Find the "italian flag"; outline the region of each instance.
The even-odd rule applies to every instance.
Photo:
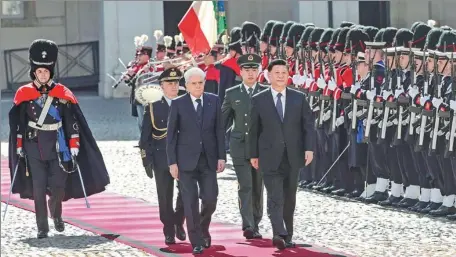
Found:
[[[178,25],[178,27],[183,36],[185,41],[193,55],[206,54],[211,50],[217,40],[217,22],[215,8],[213,1],[193,1],[193,2],[189,9],[183,17]]]

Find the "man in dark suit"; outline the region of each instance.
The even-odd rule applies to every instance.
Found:
[[[161,89],[157,88],[138,89],[142,93],[140,97],[143,104],[147,104],[142,125],[141,136],[139,144],[141,151],[141,157],[148,177],[153,178],[153,173],[155,173],[155,177],[159,207],[159,211],[160,219],[164,226],[163,231],[165,238],[165,244],[175,244],[175,237],[182,241],[186,240],[186,234],[183,227],[184,219],[184,211],[181,193],[178,190],[175,212],[173,209],[174,179],[169,172],[166,153],[166,148],[167,124],[169,109],[172,100],[178,96],[179,88],[179,80],[182,76],[181,70],[174,68],[169,68],[161,73],[159,78]]]
[[[222,123],[221,104],[218,96],[208,93],[204,93],[205,74],[201,69],[194,67],[186,71],[184,76],[188,93],[173,100],[171,106],[168,121],[167,154],[171,175],[178,180],[182,195],[189,239],[193,247],[193,253],[198,254],[203,252],[203,246],[207,248],[211,246],[211,237],[209,231],[211,217],[216,208],[218,192],[217,176],[216,172],[221,172],[225,169],[226,155],[224,141],[225,132]],[[200,214],[198,194],[199,185],[199,195],[202,200],[202,208]]]
[[[268,66],[268,71],[271,84],[271,88],[258,93],[252,98],[251,121],[249,129],[250,139],[250,154],[252,166],[262,172],[265,186],[267,191],[267,208],[273,231],[273,245],[279,249],[296,246],[292,241],[293,231],[293,222],[299,173],[299,169],[310,164],[313,158],[313,153],[315,136],[313,115],[304,94],[293,89],[287,88],[287,84],[289,75],[286,61],[278,59],[271,62]]]
[[[233,126],[230,128],[231,132],[230,143],[231,155],[239,186],[238,191],[239,207],[242,219],[242,226],[243,234],[246,239],[262,238],[258,227],[263,215],[263,183],[262,174],[253,168],[250,163],[248,125],[250,122],[250,104],[252,96],[268,88],[256,82],[259,72],[258,68],[261,63],[261,56],[254,54],[247,54],[240,57],[237,62],[241,69],[241,74],[243,81],[241,84],[231,88],[226,91],[225,98],[222,107],[222,111],[224,127],[226,129],[234,122]]]

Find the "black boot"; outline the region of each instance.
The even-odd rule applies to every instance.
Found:
[[[63,232],[65,230],[65,226],[63,221],[61,217],[59,218],[53,218],[54,224],[54,228],[55,226],[56,231],[61,232]]]
[[[403,199],[401,196],[398,197],[391,195],[387,199],[383,201],[379,201],[378,204],[382,206],[391,206],[395,204],[396,203],[397,203]]]
[[[184,228],[182,224],[178,224],[180,225],[175,225],[175,227],[176,237],[181,241],[185,241],[186,239],[186,233]]]
[[[387,200],[388,198],[388,193],[387,191],[381,192],[375,191],[373,195],[372,196],[365,199],[364,198],[364,202],[369,203],[376,203]]]
[[[48,236],[48,232],[46,231],[38,231],[37,236],[38,240],[39,239],[47,238]]]
[[[355,189],[355,190],[349,193],[346,193],[345,196],[349,198],[357,198],[361,196],[362,192],[362,190]]]
[[[335,185],[331,185],[331,186],[326,187],[322,189],[321,188],[321,192],[328,194],[329,194],[333,191],[337,190],[338,189]]]
[[[427,207],[429,204],[429,202],[425,202],[420,201],[417,203],[413,206],[408,208],[410,211],[416,212],[420,212],[423,209]]]
[[[439,209],[442,204],[443,203],[438,203],[430,202],[427,207],[426,207],[419,212],[425,214],[430,212],[430,211]]]
[[[402,200],[395,205],[393,204],[395,206],[401,208],[409,208],[414,206],[418,203],[418,199],[403,198]]]
[[[346,194],[346,190],[342,188],[339,189],[335,190],[334,189],[331,193],[332,195],[339,196],[344,196]]]
[[[432,216],[437,217],[439,217],[451,215],[456,213],[455,208],[453,207],[442,206],[444,205],[440,206],[437,210],[432,210],[428,213]]]
[[[447,215],[446,218],[453,221],[456,221],[456,214],[451,214],[453,215]]]

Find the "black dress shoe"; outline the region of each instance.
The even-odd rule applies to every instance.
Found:
[[[447,216],[453,214],[455,214],[454,207],[450,207],[444,206],[442,205],[441,207],[436,210],[432,210],[428,213],[432,216],[437,217]]]
[[[37,236],[38,240],[39,239],[47,238],[48,236],[48,232],[46,231],[38,231]]]
[[[284,239],[282,237],[278,236],[274,236],[272,240],[273,244],[273,246],[280,250],[282,250],[286,248],[286,244]]]
[[[361,196],[362,192],[362,191],[355,189],[355,190],[349,193],[345,194],[346,197],[351,198],[357,198]]]
[[[195,246],[193,249],[192,253],[195,254],[202,254],[203,252],[203,247],[201,246]]]
[[[313,181],[312,182],[306,185],[305,188],[309,189],[313,189],[313,187],[317,185],[317,182]]]
[[[346,194],[346,190],[342,188],[340,189],[334,190],[330,193],[333,195],[340,196],[344,196]]]
[[[321,192],[329,194],[333,191],[337,190],[338,189],[335,185],[331,185],[331,186],[326,187],[322,189],[321,188]]]
[[[429,202],[426,202],[421,201],[417,202],[414,206],[408,208],[408,210],[415,212],[419,212],[423,209],[427,207],[429,204]]]
[[[175,225],[176,237],[181,241],[185,241],[186,239],[186,233],[184,228],[183,225]]]
[[[396,203],[400,202],[403,198],[400,196],[398,197],[391,195],[386,200],[378,202],[379,205],[384,206],[391,206],[395,204]]]
[[[312,190],[315,190],[321,192],[326,188],[332,186],[330,183],[326,183],[326,182],[322,184],[321,184],[317,186],[317,185],[312,188]]]
[[[447,215],[446,218],[453,221],[456,221],[456,214],[451,214],[453,215]]]
[[[303,180],[305,181],[300,181],[299,183],[299,187],[302,188],[306,187],[306,186],[312,182],[313,181],[307,180]]]
[[[171,245],[176,243],[174,236],[165,236],[165,244],[167,245]]]
[[[369,203],[376,203],[387,200],[388,199],[388,195],[387,191],[381,192],[375,191],[373,195],[372,196],[365,199],[364,198],[364,202]]]
[[[402,200],[395,205],[394,206],[401,208],[409,208],[417,204],[418,203],[418,199],[403,198]]]
[[[65,230],[65,226],[63,221],[62,218],[55,218],[53,219],[54,223],[54,226],[56,230],[56,231],[61,232],[63,232]]]
[[[252,228],[248,227],[243,231],[243,236],[247,239],[253,239],[254,237],[255,232],[254,231]]]
[[[424,214],[428,213],[433,210],[437,210],[442,204],[443,203],[438,203],[430,202],[427,207],[426,207],[419,212]]]
[[[296,245],[290,238],[289,240],[285,240],[285,247],[288,248],[295,248],[296,246]]]

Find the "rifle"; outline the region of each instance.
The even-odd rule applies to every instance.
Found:
[[[409,106],[410,118],[408,130],[408,137],[410,140],[413,139],[413,135],[415,134],[415,129],[417,125],[417,121],[415,121],[417,115],[421,113],[421,109],[415,105],[415,98],[411,98],[411,105]],[[424,89],[427,90],[427,86],[426,75],[427,69],[426,71],[427,66],[425,62],[426,50],[426,48],[424,51],[421,69],[423,69],[423,75],[425,79],[424,83],[425,83],[423,90],[424,93]],[[416,85],[412,84],[409,86],[413,87],[417,87]],[[414,80],[416,80],[416,71],[414,75]],[[413,66],[414,70],[415,69],[417,67]]]
[[[320,92],[318,90],[316,91],[309,91],[309,105],[311,108],[311,110],[314,110],[316,106],[314,106],[314,100],[320,96]],[[314,76],[315,74],[315,61],[312,56],[312,51],[310,47],[307,48],[308,53],[308,57],[310,61],[311,69],[311,76],[314,81],[316,81]],[[317,102],[315,105],[316,105],[319,103]]]
[[[320,95],[320,111],[319,116],[318,123],[320,127],[323,125],[323,118],[326,111],[325,104],[326,101],[330,100],[330,96]],[[323,77],[324,79],[324,75],[326,72],[322,56],[321,55],[322,51],[320,50],[318,53],[319,60],[320,66],[320,77]]]
[[[335,93],[337,91],[335,90],[334,89],[332,103],[331,122],[331,132],[334,133],[336,129],[337,111],[337,101]],[[332,79],[333,77],[334,79],[334,80],[337,84],[337,72],[335,68],[334,67],[334,59],[332,58],[330,58],[329,63],[329,67]]]
[[[439,128],[442,116],[440,115],[439,106],[434,106],[434,111],[435,109],[434,116],[435,116],[434,120],[434,124],[432,133],[431,150],[433,152],[435,152],[437,147],[437,143]],[[434,52],[435,60],[434,58],[435,64],[435,74],[437,77],[437,81],[439,82],[435,87],[436,91],[434,97],[438,98],[438,99],[442,98],[442,84],[439,78],[437,61],[435,61],[439,59],[438,58]],[[444,45],[444,51],[442,52],[446,52],[446,41]]]
[[[296,39],[294,36],[293,40],[294,50],[293,54],[295,59],[295,65],[294,63],[295,67],[294,67],[295,69],[295,75],[300,74],[299,69],[299,62],[298,49],[296,44],[296,40],[294,39]],[[295,85],[296,88],[298,88],[298,85]]]
[[[385,99],[385,105],[383,114],[384,114],[381,126],[380,137],[383,141],[385,139],[386,135],[386,131],[387,125],[389,120],[390,108],[395,108],[395,103],[391,101],[390,97],[387,99]],[[390,92],[388,91],[393,91],[392,84],[392,78],[393,72],[392,74],[390,64],[387,56],[386,58],[386,66],[385,87],[385,91]],[[398,57],[397,56],[397,50],[395,47],[395,52],[393,61],[397,61]],[[396,69],[398,69],[397,65],[396,64]]]
[[[364,140],[367,142],[369,138],[372,119],[373,118],[374,108],[382,107],[381,106],[382,103],[375,103],[375,96],[373,100],[369,100],[369,104],[366,128],[365,131]],[[376,68],[373,62],[373,61],[375,57],[376,49],[372,54],[372,50],[374,50],[373,45],[369,45],[370,51],[372,55],[372,57],[369,64],[371,72],[369,90],[375,89],[375,82]],[[375,45],[377,46],[382,47],[387,43],[384,42],[379,42]]]
[[[427,125],[427,122],[428,118],[432,117],[432,111],[427,109],[426,107],[430,105],[429,103],[424,103],[422,108],[420,108],[419,113],[421,113],[420,120],[420,127],[419,132],[418,143],[416,148],[415,151],[418,151],[423,147],[424,143],[424,138]],[[423,92],[423,96],[428,97],[429,95],[429,81],[430,77],[427,68],[426,57],[426,50],[424,51],[423,60],[423,71],[424,81]],[[434,73],[435,75],[436,64],[435,62],[434,65]],[[428,56],[430,56],[429,53]]]
[[[397,140],[401,140],[402,138],[402,127],[403,117],[406,116],[410,109],[406,108],[409,104],[409,98],[404,95],[400,95],[397,100],[398,106],[399,107],[397,133]],[[413,42],[409,42],[409,54],[410,76],[410,83],[409,87],[413,87],[415,83],[415,66],[414,55],[411,47]],[[411,117],[412,117],[412,113],[411,113],[408,120],[409,123],[412,122]]]
[[[447,144],[447,148],[444,155],[445,158],[449,158],[453,156],[454,154],[454,142],[456,134],[456,111],[450,109],[449,112],[452,112],[451,123],[448,142]],[[451,52],[451,73],[452,93],[452,100],[456,102],[456,85],[455,81],[454,60],[454,54],[455,53]],[[454,46],[453,44],[453,48],[454,50]]]

